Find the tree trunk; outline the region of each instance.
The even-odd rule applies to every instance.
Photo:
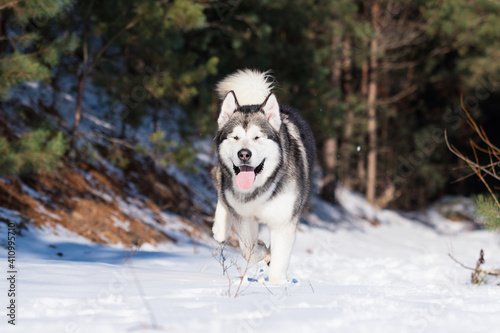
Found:
[[[333,203],[335,199],[334,195],[337,166],[338,164],[337,159],[338,149],[337,136],[330,136],[325,140],[323,152],[324,172],[323,187],[321,191],[321,196],[326,200]],[[341,78],[341,60],[337,53],[339,40],[337,36],[333,35],[331,41],[331,52],[332,58],[330,90],[337,90],[337,92],[333,94],[334,96],[330,101],[329,108],[333,109],[337,107],[339,101]]]
[[[325,167],[324,174],[323,187],[321,193],[322,198],[330,202],[335,202],[335,197],[334,193],[335,189],[335,170],[337,166],[338,143],[336,138],[330,137],[325,141],[323,151]]]
[[[366,154],[363,150],[359,152],[357,166],[357,185],[358,185],[356,189],[360,192],[364,192],[366,188]]]
[[[341,163],[341,181],[344,186],[349,189],[352,189],[352,181],[351,162],[353,139],[352,140],[353,133],[354,111],[349,102],[349,98],[352,93],[351,52],[351,45],[349,37],[346,35],[342,41],[343,49],[342,70],[343,76],[343,99],[346,105],[346,115],[344,121],[344,130],[342,138],[341,151],[342,160]]]
[[[87,36],[89,28],[89,22],[90,14],[92,10],[95,0],[91,0],[83,20],[82,47],[83,59],[82,63],[81,72],[78,78],[78,83],[76,104],[75,108],[74,125],[71,135],[71,153],[74,154],[75,153],[77,137],[77,130],[78,130],[82,115],[82,104],[85,80],[87,75],[86,68],[88,61],[88,53]]]
[[[89,21],[85,20],[84,24],[83,53],[84,57],[82,65],[82,71],[79,77],[77,97],[75,110],[74,125],[72,136],[72,147],[73,153],[76,146],[76,134],[81,120],[82,112],[82,104],[84,88],[84,84],[87,77],[92,75],[92,71],[104,53],[122,33],[131,28],[138,22],[138,18],[135,17],[123,27],[106,43],[100,48],[93,58],[92,62],[87,67],[88,61],[88,55],[87,42],[85,37],[88,28],[87,25]],[[91,2],[87,15],[88,16],[95,0]]]
[[[391,143],[391,139],[389,135],[389,118],[385,115],[380,113],[378,116],[378,131],[379,135],[378,144],[378,163],[379,167],[384,173],[383,177],[386,179],[385,177],[389,176],[390,171],[392,168],[392,159],[389,159],[389,154]],[[383,186],[387,185],[385,180]]]
[[[369,57],[370,65],[370,71],[368,89],[368,97],[367,101],[368,115],[368,140],[367,183],[366,195],[369,202],[375,204],[376,195],[377,165],[377,135],[376,112],[377,91],[378,85],[377,78],[378,62],[377,58],[378,48],[378,39],[379,29],[377,20],[379,8],[379,3],[375,0],[372,4],[372,23],[374,34],[370,42],[370,53]]]
[[[366,127],[361,127],[359,136],[362,140],[361,149],[358,153],[357,172],[356,187],[355,189],[360,192],[366,192],[366,161],[367,149],[365,148],[366,138]],[[361,66],[361,84],[360,89],[362,98],[367,98],[368,94],[369,71],[369,67],[368,60],[364,59]]]
[[[2,13],[0,10],[0,55],[4,54],[3,53],[3,38],[5,29],[4,28],[4,23],[2,15]]]
[[[158,116],[160,106],[157,104],[159,104],[156,99],[153,99],[153,103],[152,101],[153,107],[153,112],[152,116],[153,126],[153,132],[156,132],[160,130],[158,122],[159,122],[159,114]]]
[[[362,64],[361,71],[362,76],[361,79],[361,93],[363,97],[366,97],[368,93],[368,82],[369,66],[367,61],[365,59]]]
[[[74,126],[71,135],[71,146],[72,150],[75,150],[76,146],[77,136],[77,131],[81,120],[82,112],[82,104],[84,87],[85,79],[86,76],[84,72],[79,76],[78,80],[78,84],[76,104],[75,111],[74,122]]]

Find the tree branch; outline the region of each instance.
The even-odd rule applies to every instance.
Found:
[[[114,42],[118,37],[126,31],[133,27],[139,21],[138,17],[135,17],[130,21],[121,29],[104,45],[99,49],[90,65],[89,65],[85,71],[85,76],[87,76],[92,70],[95,66],[98,61],[104,53]]]
[[[500,177],[499,177],[484,167],[477,164],[462,154],[452,145],[450,145],[447,136],[447,132],[445,129],[445,139],[447,146],[452,153],[461,159],[471,164],[469,165],[475,168],[479,168],[483,171],[496,179],[500,180]]]
[[[423,63],[433,57],[442,54],[448,53],[452,51],[452,47],[444,47],[440,48],[435,49],[427,55],[417,60],[400,63],[395,63],[388,61],[383,61],[388,58],[383,59],[380,66],[381,70],[391,70],[404,69],[412,67],[415,67],[420,64]]]
[[[494,276],[500,276],[500,270],[491,270],[487,271],[480,269],[480,264],[484,263],[483,252],[481,249],[480,257],[477,263],[476,264],[476,268],[469,267],[465,265],[459,261],[450,254],[448,254],[449,257],[458,264],[464,268],[475,272],[479,275],[480,274],[482,274]]]
[[[415,83],[409,87],[404,90],[388,98],[380,99],[377,101],[377,105],[382,106],[386,105],[391,104],[400,100],[415,92],[418,88],[418,84]]]

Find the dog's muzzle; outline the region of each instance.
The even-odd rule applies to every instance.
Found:
[[[264,166],[265,158],[256,168],[246,165],[240,165],[239,167],[233,164],[233,169],[236,175],[236,186],[241,189],[245,189],[246,190],[251,188],[255,180],[256,176],[262,172]]]

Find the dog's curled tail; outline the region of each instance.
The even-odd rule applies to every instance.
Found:
[[[232,90],[235,94],[239,105],[254,105],[263,103],[272,91],[273,87],[273,78],[270,76],[269,71],[263,72],[250,69],[237,70],[235,73],[229,75],[217,84],[216,91],[220,99],[224,99],[227,94]]]

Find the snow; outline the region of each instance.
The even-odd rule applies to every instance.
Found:
[[[29,195],[29,196],[45,203],[50,201],[49,198],[46,197],[42,195],[33,189],[24,184],[21,184],[21,188],[23,192]]]
[[[129,231],[130,229],[130,222],[126,221],[123,221],[119,219],[114,216],[112,216],[110,217],[113,222],[114,226],[120,228],[124,229],[125,231]]]
[[[345,210],[354,216],[371,220],[375,219],[377,214],[376,209],[372,206],[366,203],[366,201],[360,194],[349,191],[345,188],[339,187],[336,192],[336,197],[339,202]]]
[[[267,266],[262,263],[251,266],[242,280],[240,276],[246,264],[236,249],[226,248],[229,282],[218,260],[217,244],[205,234],[189,236],[200,232],[182,221],[181,217],[166,211],[157,219],[133,185],[129,182],[128,197],[114,198],[103,188],[93,190],[94,195],[107,202],[115,201],[124,213],[175,238],[178,243],[145,244],[139,249],[129,249],[121,245],[97,245],[63,228],[37,228],[23,219],[18,212],[0,206],[0,259],[6,273],[7,220],[28,227],[18,231],[16,242],[18,325],[8,325],[6,320],[7,288],[6,278],[1,279],[0,290],[4,311],[1,332],[82,332],[100,333],[169,331],[174,332],[433,332],[492,332],[498,327],[500,311],[500,289],[497,279],[491,278],[481,286],[470,285],[470,272],[449,258],[449,253],[468,266],[475,266],[480,249],[485,251],[485,268],[500,268],[500,242],[498,234],[472,228],[469,221],[450,221],[447,217],[474,219],[473,201],[454,197],[445,197],[427,210],[418,212],[397,212],[373,207],[360,195],[339,187],[335,195],[340,204],[334,207],[313,196],[308,213],[300,222],[288,276],[300,282],[277,285],[248,281],[266,276]],[[49,122],[70,129],[74,121],[76,76],[67,75],[59,79],[57,94],[49,84],[30,82],[12,90],[11,103],[5,105],[4,112],[15,134],[20,135],[28,129],[17,119],[18,106],[27,106],[37,113],[43,112],[40,105],[53,106],[60,116],[44,114]],[[216,194],[207,171],[215,159],[213,139],[196,137],[191,139],[197,152],[194,166],[203,172],[191,174],[173,164],[166,171],[192,191],[195,203],[207,211],[214,210]],[[80,127],[81,132],[117,134],[122,127],[121,111],[124,101],[110,101],[104,90],[87,81],[82,105],[84,112]],[[182,123],[186,123],[185,114],[176,105],[161,105],[157,127],[166,133],[165,140],[180,141]],[[127,126],[128,139],[149,147],[148,137],[153,131],[152,109],[136,127]],[[111,177],[127,183],[123,171],[99,155],[96,161]],[[21,188],[24,193],[44,203],[51,200],[22,183]],[[114,226],[129,230],[130,222],[111,216]],[[319,188],[321,169],[315,168],[315,187]],[[78,170],[89,183],[96,183],[91,174]],[[267,229],[263,228],[260,237],[268,243]],[[240,281],[244,281],[238,297],[234,297]],[[51,214],[40,204],[39,212],[43,215]],[[105,141],[90,136],[89,141]],[[378,228],[367,222],[379,222]]]
[[[299,228],[288,276],[300,282],[277,285],[247,281],[266,273],[267,265],[259,263],[249,268],[237,298],[228,297],[228,281],[217,258],[216,243],[208,240],[198,244],[183,238],[176,244],[145,245],[138,251],[117,245],[109,246],[96,245],[66,230],[37,229],[31,226],[17,237],[18,291],[18,316],[16,328],[4,322],[2,332],[44,332],[49,328],[55,332],[148,332],[159,331],[182,332],[439,332],[471,332],[492,331],[498,326],[500,311],[500,287],[496,285],[499,281],[492,278],[484,285],[470,285],[470,273],[449,258],[448,253],[469,266],[474,266],[481,248],[485,251],[486,268],[500,268],[500,244],[498,234],[454,226],[457,222],[447,220],[435,211],[415,213],[412,217],[393,211],[373,209],[360,196],[342,189],[337,195],[346,205],[339,207],[330,205],[314,197],[310,211]],[[238,267],[243,271],[246,265],[237,250],[226,248],[231,284],[230,293],[233,297],[240,281]],[[20,223],[19,214],[0,207],[0,215]],[[450,227],[434,228],[435,223],[424,224],[419,220],[436,219]],[[6,224],[0,222],[1,245],[6,245]],[[362,220],[369,217],[378,219],[381,226],[375,227]],[[6,263],[6,252],[3,247],[0,259]],[[262,229],[262,240],[267,241],[266,229]],[[0,287],[4,292],[7,288],[4,279]],[[8,300],[2,291],[3,305]],[[133,213],[148,215],[146,211]],[[165,213],[165,218],[176,218]]]

